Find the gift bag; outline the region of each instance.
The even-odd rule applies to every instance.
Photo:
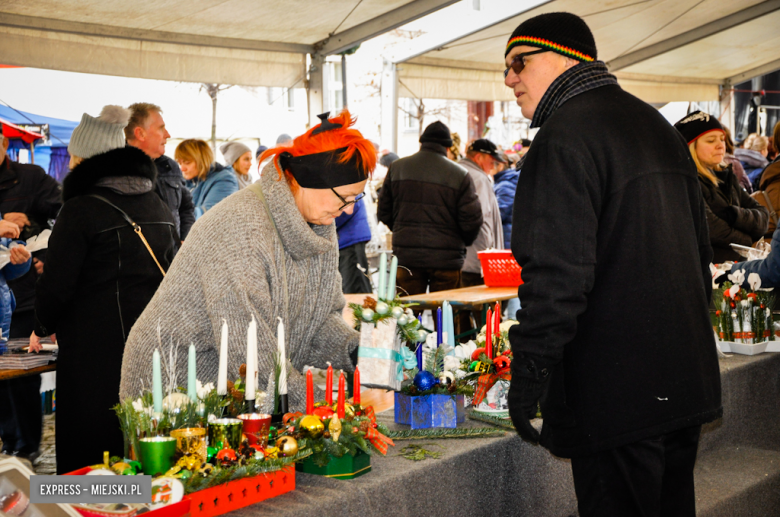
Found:
[[[391,390],[400,390],[403,379],[403,359],[400,352],[402,344],[397,332],[397,324],[394,317],[375,323],[361,323],[360,345],[358,351],[358,363],[362,386]]]

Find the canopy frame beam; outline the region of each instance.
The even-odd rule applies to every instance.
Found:
[[[367,40],[399,27],[458,2],[460,0],[413,0],[413,1],[381,15],[336,34],[332,34],[328,37],[313,45],[314,52],[325,56],[344,52]]]
[[[611,72],[617,71],[648,60],[724,31],[769,14],[780,9],[780,0],[766,0],[766,1],[736,12],[696,28],[659,42],[610,60],[607,64]]]
[[[246,50],[282,52],[304,54],[313,52],[312,45],[282,42],[251,40],[247,39],[218,37],[161,31],[137,29],[124,27],[61,20],[5,13],[0,13],[0,26],[91,36],[140,41],[185,45]]]
[[[772,61],[746,71],[740,73],[726,79],[724,80],[734,85],[753,79],[753,78],[761,76],[780,70],[780,58]]]

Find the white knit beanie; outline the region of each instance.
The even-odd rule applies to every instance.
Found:
[[[232,141],[224,143],[220,146],[220,150],[226,161],[226,166],[232,166],[238,158],[247,152],[251,153],[251,149],[243,143],[236,141]]]
[[[102,110],[99,116],[95,118],[86,113],[83,114],[80,124],[73,131],[68,147],[68,151],[71,155],[86,159],[126,145],[125,136],[123,131],[130,118],[130,111],[120,106],[114,105],[107,105]]]

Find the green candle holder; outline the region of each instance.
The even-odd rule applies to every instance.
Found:
[[[141,455],[142,469],[144,474],[153,476],[157,476],[165,473],[174,465],[176,452],[177,439],[170,437],[149,437],[139,439],[139,446]]]
[[[243,428],[242,421],[238,419],[228,418],[222,418],[208,423],[209,446],[219,449],[228,448],[238,450],[241,444]]]

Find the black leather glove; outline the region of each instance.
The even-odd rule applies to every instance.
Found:
[[[512,365],[512,376],[508,398],[510,416],[515,427],[521,438],[536,444],[540,438],[539,432],[531,425],[530,420],[536,418],[538,404],[547,388],[550,368],[559,361],[523,354],[519,356],[515,355]]]

